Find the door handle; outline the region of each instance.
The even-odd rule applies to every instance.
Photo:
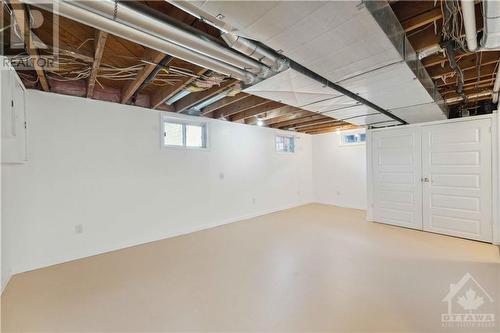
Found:
[[[421,178],[421,182],[430,182],[430,179],[427,177],[423,177],[425,178]]]

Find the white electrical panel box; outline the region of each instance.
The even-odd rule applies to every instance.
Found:
[[[4,67],[0,70],[1,88],[1,161],[4,164],[17,164],[27,162],[27,124],[25,108],[25,88],[13,68],[8,69]]]

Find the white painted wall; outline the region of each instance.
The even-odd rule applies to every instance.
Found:
[[[2,231],[4,227],[3,211],[3,196],[2,176],[0,179],[0,187],[2,191],[0,191],[0,203],[2,203],[0,210],[0,292],[3,292],[5,286],[10,278],[11,277],[6,275],[6,270],[5,263],[3,259],[6,253],[4,250],[5,243],[3,240],[4,235]],[[0,57],[0,108],[1,108],[0,112],[2,116],[6,109],[6,92],[5,92],[6,70],[5,66],[3,64],[3,57]],[[0,127],[0,138],[2,138],[3,130],[2,132],[3,122]]]
[[[6,259],[12,274],[28,270],[184,233],[310,202],[313,200],[312,181],[312,152],[311,135],[298,135],[297,152],[293,154],[276,153],[274,149],[274,137],[276,130],[209,119],[209,133],[210,147],[209,151],[160,148],[160,112],[135,107],[30,90],[26,96],[28,126],[28,163],[21,165],[2,165],[3,218],[8,227],[3,239],[9,251]],[[83,234],[75,233],[75,225],[83,225]]]
[[[314,199],[316,202],[344,207],[360,209],[366,209],[367,202],[366,167],[366,144],[346,145],[341,145],[341,133],[364,133],[364,129],[350,131],[342,132],[334,132],[316,135],[312,136],[313,164],[313,177]]]
[[[1,163],[19,164],[25,162],[26,152],[26,138],[24,106],[24,86],[15,71],[4,57],[0,56],[0,99],[1,119],[0,123],[1,153]],[[9,263],[6,259],[8,251],[4,239],[7,235],[6,228],[4,221],[4,210],[0,209],[1,213],[0,232],[0,268],[1,272],[0,277],[0,285],[2,292],[11,276]],[[1,194],[2,198],[6,197],[9,193],[4,193],[4,187],[1,186],[2,190]],[[3,200],[0,201],[3,208]],[[2,181],[4,176],[2,171]]]

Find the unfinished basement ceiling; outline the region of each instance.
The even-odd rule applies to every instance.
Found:
[[[185,12],[165,1],[127,2],[129,9],[124,9],[125,2],[117,2],[118,23],[106,9],[87,9],[88,3],[64,2],[66,9],[57,11],[59,38],[59,46],[53,46],[60,54],[58,67],[34,70],[16,69],[25,86],[29,89],[38,89],[48,92],[84,97],[117,103],[128,104],[170,112],[183,113],[253,125],[264,126],[313,134],[357,127],[350,123],[339,121],[331,117],[241,92],[239,80],[190,61],[177,58],[164,50],[158,39],[153,43],[157,48],[151,47],[139,37],[150,36],[143,20],[134,21],[137,26],[133,34],[123,33],[131,23],[121,16],[132,10],[153,17],[159,29],[166,22],[194,36],[203,36],[203,40],[211,40],[226,52],[245,57],[230,49],[220,37],[220,32],[202,20]],[[19,13],[37,9],[43,14],[45,24],[39,27],[32,27],[30,33],[40,38],[44,44],[51,45],[52,30],[50,25],[52,8],[44,3],[38,3],[34,6],[25,4],[22,0],[8,0],[6,12]],[[27,52],[7,48],[11,57],[25,59],[35,57]],[[10,25],[19,26],[17,17],[13,15],[6,18]],[[37,49],[38,56],[50,56],[50,50]],[[102,5],[114,4],[113,0],[100,0]],[[171,42],[178,41],[176,36],[170,36]],[[23,11],[13,11],[12,8],[23,8]]]
[[[404,32],[388,4],[384,2],[371,2],[366,6],[354,1],[301,2],[197,1],[192,3],[209,14],[220,18],[235,29],[235,33],[260,42],[281,53],[299,64],[377,105],[396,114],[409,123],[446,119],[441,97],[405,37]],[[357,106],[357,102],[308,78],[293,67],[244,90],[252,94],[340,119],[359,125],[381,124],[385,126],[396,122],[366,106]],[[386,22],[388,26],[384,30],[378,22]]]

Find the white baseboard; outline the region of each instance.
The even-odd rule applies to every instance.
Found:
[[[285,205],[280,207],[262,210],[258,212],[246,214],[214,223],[203,224],[184,228],[178,228],[154,238],[131,241],[126,241],[118,245],[107,247],[98,248],[83,254],[70,256],[65,256],[49,258],[47,259],[32,265],[18,266],[12,268],[13,275],[59,264],[98,255],[131,247],[183,235],[216,227],[257,217],[284,210],[312,203],[312,201],[306,201],[288,205]]]
[[[317,200],[319,201],[315,201],[315,203],[334,206],[343,208],[347,208],[361,210],[367,210],[367,207],[358,206],[352,205],[342,205],[337,202],[325,201]]]
[[[0,295],[3,294],[4,291],[6,287],[11,279],[12,275],[10,274],[8,274],[3,280],[2,278],[1,285],[1,290]]]

